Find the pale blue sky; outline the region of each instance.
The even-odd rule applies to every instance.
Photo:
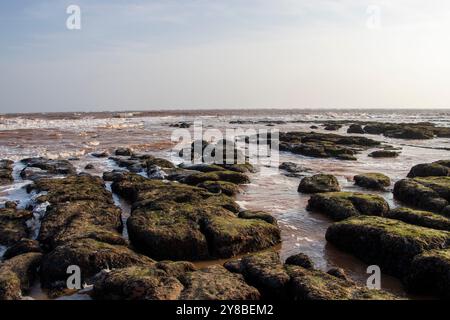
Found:
[[[87,111],[186,108],[262,108],[427,107],[431,108],[450,107],[450,2],[446,0],[384,0],[380,1],[346,0],[156,0],[141,1],[97,0],[43,1],[35,0],[1,1],[0,9],[0,112]],[[77,31],[66,30],[66,7],[72,4],[80,5],[82,29]],[[367,9],[371,4],[380,9],[380,28],[368,28],[367,23],[371,11]]]

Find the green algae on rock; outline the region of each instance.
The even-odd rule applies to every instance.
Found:
[[[379,173],[365,173],[354,176],[354,178],[355,184],[361,187],[378,190],[384,190],[384,188],[389,187],[391,183],[390,178],[383,174]]]
[[[433,213],[428,211],[424,211],[407,208],[397,208],[389,211],[386,215],[387,219],[388,218],[399,220],[411,224],[425,227],[435,229],[441,230],[450,231],[450,219],[442,215]]]
[[[327,240],[341,249],[354,255],[369,264],[376,264],[380,266],[384,272],[401,277],[408,274],[412,260],[417,255],[422,253],[427,250],[445,248],[450,242],[450,233],[445,231],[431,229],[405,223],[401,221],[379,217],[371,216],[359,216],[350,218],[346,220],[332,224],[327,230],[326,235]]]
[[[340,191],[339,183],[335,176],[327,174],[317,174],[310,177],[306,177],[302,179],[300,183],[298,188],[298,192],[307,193],[316,193],[331,192]]]
[[[27,238],[29,234],[29,229],[26,223],[33,215],[31,211],[23,210],[18,210],[14,208],[0,208],[0,245],[10,246],[14,244],[23,238]]]
[[[339,221],[353,216],[364,215],[384,216],[389,210],[389,205],[381,196],[369,194],[349,192],[332,192],[328,193],[313,194],[308,202],[307,210],[312,211],[317,211],[325,214],[334,220]]]

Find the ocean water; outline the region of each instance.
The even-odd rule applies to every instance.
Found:
[[[204,130],[217,129],[224,133],[227,129],[277,129],[281,131],[311,131],[310,125],[330,120],[401,122],[431,122],[441,126],[450,126],[450,112],[441,110],[430,111],[410,110],[340,110],[315,111],[305,110],[210,111],[153,113],[149,112],[124,113],[74,114],[0,115],[0,157],[16,161],[14,169],[15,183],[0,187],[0,205],[7,200],[17,200],[23,208],[34,199],[23,188],[31,182],[22,180],[19,175],[22,166],[18,161],[23,158],[38,156],[67,159],[77,157],[71,161],[81,173],[88,162],[94,165],[94,170],[88,170],[92,174],[100,175],[117,167],[111,160],[90,156],[91,151],[111,151],[118,147],[130,147],[139,152],[146,152],[175,161],[180,162],[173,149],[176,143],[170,139],[175,128],[169,126],[180,121],[202,123]],[[282,245],[277,248],[283,260],[293,253],[304,252],[311,257],[317,268],[324,270],[334,267],[341,267],[357,282],[364,284],[368,276],[366,272],[367,265],[327,243],[325,239],[326,228],[333,222],[323,215],[306,211],[306,207],[309,196],[298,193],[297,188],[301,178],[286,177],[277,167],[276,163],[269,166],[262,164],[258,165],[258,172],[251,175],[251,183],[242,187],[242,191],[237,197],[237,201],[243,208],[267,211],[276,217],[282,230]],[[312,173],[328,173],[336,175],[344,191],[373,192],[354,186],[353,175],[366,172],[381,172],[390,177],[393,183],[405,177],[411,167],[416,164],[450,158],[450,139],[416,140],[399,140],[376,135],[363,135],[370,138],[384,142],[400,149],[401,155],[394,159],[376,159],[368,157],[369,149],[357,155],[358,161],[345,161],[333,159],[320,159],[280,152],[279,163],[289,161],[310,168]],[[405,294],[399,281],[387,275],[382,276],[382,288],[400,294]],[[115,203],[123,209],[124,223],[131,212],[129,204],[114,195]],[[393,208],[399,205],[393,198],[391,189],[384,192],[376,192],[385,198]],[[37,211],[34,220],[30,222],[36,236],[39,228],[39,221],[42,211]],[[347,125],[343,126],[337,133],[346,135]],[[198,264],[224,263],[222,261],[209,261]],[[276,126],[268,126],[268,121],[277,121]],[[328,132],[318,128],[317,132]],[[0,248],[1,255],[5,248]],[[128,237],[125,229],[124,236]]]

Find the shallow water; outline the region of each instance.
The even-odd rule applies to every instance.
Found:
[[[38,156],[61,158],[78,157],[72,161],[79,172],[86,171],[92,174],[100,175],[117,167],[114,162],[105,158],[95,158],[88,153],[95,151],[112,150],[120,146],[128,146],[139,152],[148,152],[178,162],[180,158],[173,156],[171,136],[173,128],[168,125],[181,121],[202,121],[204,128],[228,129],[239,128],[274,129],[264,123],[250,124],[229,124],[230,120],[282,120],[287,122],[274,127],[282,131],[311,131],[310,126],[317,121],[354,119],[361,120],[408,122],[428,121],[446,126],[450,126],[450,113],[442,111],[431,112],[341,111],[316,112],[308,111],[282,111],[222,112],[206,112],[184,116],[179,114],[154,116],[143,114],[114,119],[112,114],[88,115],[79,114],[71,116],[50,117],[45,115],[0,117],[0,158],[7,158],[17,161],[25,157]],[[283,259],[302,251],[310,256],[318,268],[326,270],[332,267],[342,267],[355,280],[364,284],[368,276],[366,272],[367,265],[327,243],[325,239],[326,228],[333,222],[323,215],[305,210],[309,196],[298,193],[297,189],[300,179],[284,176],[275,163],[269,168],[259,164],[259,172],[252,174],[251,184],[244,186],[237,198],[238,203],[245,209],[266,210],[278,219],[282,232],[282,243],[277,249]],[[377,159],[366,156],[371,150],[361,152],[358,156],[358,161],[348,161],[312,158],[281,152],[279,162],[290,161],[312,169],[311,173],[329,173],[335,175],[345,191],[372,192],[354,186],[352,180],[354,175],[365,172],[381,172],[390,177],[394,183],[405,176],[414,164],[450,158],[450,151],[432,148],[450,148],[450,139],[438,139],[421,141],[392,139],[376,135],[363,135],[401,148],[401,155],[394,159]],[[0,187],[0,203],[9,200],[18,200],[22,209],[32,200],[24,188],[31,181],[23,181],[19,175],[22,165],[16,161],[14,172],[15,184]],[[382,287],[392,292],[404,294],[400,281],[383,274]],[[115,204],[122,208],[124,226],[130,213],[130,204],[114,195]],[[393,199],[391,190],[384,192],[376,192],[385,198],[393,208],[399,204]],[[199,266],[225,262],[221,261],[198,262]],[[29,294],[37,298],[43,298],[38,289]],[[94,164],[94,170],[84,170],[85,164]],[[346,134],[347,125],[336,133]],[[39,227],[39,216],[36,216],[35,229]],[[129,237],[124,227],[124,237]]]

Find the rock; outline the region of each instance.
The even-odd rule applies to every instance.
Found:
[[[397,209],[390,210],[386,216],[388,218],[399,220],[411,224],[421,226],[434,229],[450,231],[450,219],[441,215],[432,213],[427,211],[423,211],[415,210],[408,208],[395,208]]]
[[[339,183],[335,176],[326,174],[318,174],[310,177],[306,177],[302,179],[300,183],[298,188],[298,192],[307,193],[320,193],[327,192],[340,191]]]
[[[435,163],[428,163],[420,164],[413,166],[407,176],[409,178],[420,177],[441,176],[449,176],[450,174],[450,168],[446,166],[442,165],[437,162],[433,162]]]
[[[376,264],[386,273],[401,277],[407,275],[410,269],[411,262],[415,256],[422,253],[427,250],[445,248],[450,242],[450,233],[445,231],[437,230],[411,225],[400,221],[378,217],[368,216],[358,216],[331,225],[327,230],[326,235],[326,239],[340,249],[354,255],[363,261],[368,264]]]
[[[324,129],[328,131],[336,131],[340,129],[341,127],[342,129],[342,125],[334,123],[324,124]]]
[[[347,130],[347,133],[352,134],[364,134],[365,132],[361,125],[357,124],[351,124]]]
[[[302,267],[306,269],[314,269],[314,265],[312,261],[307,255],[302,253],[298,253],[287,258],[285,262],[285,264],[290,265],[294,265]]]
[[[13,257],[32,252],[38,253],[42,253],[42,249],[41,249],[38,241],[30,239],[23,238],[17,242],[7,249],[4,254],[3,257],[5,260],[13,258]]]
[[[427,251],[414,257],[411,266],[409,274],[407,276],[405,281],[407,289],[411,292],[423,294],[435,294],[448,299],[450,296],[450,249],[445,249],[439,250],[435,250]]]
[[[168,176],[168,175],[161,167],[154,165],[147,167],[147,175],[149,179],[163,180],[167,178]]]
[[[217,266],[211,266],[204,269],[188,273],[182,276],[180,280],[185,287],[180,297],[181,300],[257,300],[260,298],[260,294],[257,289],[247,284],[241,275],[229,272],[224,267],[215,265]]]
[[[0,265],[0,300],[18,300],[22,298],[22,293],[26,293],[29,289],[34,279],[42,258],[42,254],[38,253],[27,253],[11,258]]]
[[[0,245],[9,246],[13,245],[21,239],[28,237],[29,231],[27,226],[25,222],[33,217],[32,212],[25,210],[19,210],[12,208],[2,208],[0,211]]]
[[[332,268],[327,271],[327,274],[331,275],[340,279],[342,279],[351,283],[354,283],[347,275],[344,270],[345,269],[339,268]]]
[[[372,152],[368,155],[369,157],[378,158],[392,158],[397,157],[401,154],[399,152],[386,150],[378,150]]]
[[[102,177],[104,181],[113,181],[120,180],[125,172],[127,172],[127,171],[120,169],[114,169],[113,171],[109,172],[104,172]]]
[[[443,211],[445,207],[449,205],[450,195],[450,177],[428,177],[424,178],[403,179],[394,184],[394,195],[395,199],[399,200],[409,205],[425,210],[439,213]]]
[[[201,173],[193,174],[186,177],[183,182],[187,184],[193,185],[197,185],[203,182],[208,181],[223,181],[230,182],[236,184],[244,184],[250,182],[248,176],[242,173],[231,171],[214,171],[216,172]]]
[[[288,172],[284,175],[291,177],[301,177],[305,175],[304,173],[311,170],[308,168],[306,168],[302,166],[292,162],[284,162],[280,164],[279,169]]]
[[[239,213],[238,217],[244,219],[259,219],[265,221],[270,224],[277,225],[277,220],[271,215],[263,211],[244,210],[244,211],[239,212]]]
[[[218,194],[222,193],[228,196],[235,196],[239,191],[239,187],[235,184],[230,182],[220,181],[206,181],[204,182],[197,185],[197,186],[205,189],[212,193],[216,193]]]
[[[133,153],[132,149],[128,148],[121,147],[121,148],[116,149],[114,154],[117,156],[132,156],[133,154]]]
[[[391,183],[390,178],[383,174],[379,173],[363,173],[365,174],[361,174],[354,176],[354,178],[355,184],[361,187],[378,190],[383,190],[386,188],[384,187],[389,187]]]
[[[369,194],[346,192],[333,192],[329,193],[313,194],[308,202],[307,210],[320,212],[325,214],[334,220],[339,221],[349,217],[362,215],[383,216],[389,211],[389,205],[381,196]]]
[[[129,237],[134,246],[149,256],[159,260],[163,259],[180,260],[202,260],[210,258],[227,258],[237,254],[261,250],[280,242],[280,231],[278,227],[256,217],[252,219],[237,218],[235,213],[239,212],[239,206],[229,197],[223,194],[213,194],[204,189],[179,183],[150,180],[138,175],[126,174],[122,180],[113,183],[112,190],[132,202],[133,206],[131,216],[127,222]]]
[[[180,122],[178,123],[168,125],[171,127],[182,128],[190,128],[191,126],[191,124],[186,122]]]
[[[314,125],[310,126],[310,129],[318,129],[318,126]]]
[[[0,161],[0,185],[8,184],[14,181],[12,174],[13,172],[13,166],[14,162],[10,160],[2,159]]]
[[[95,152],[91,153],[91,156],[98,158],[105,158],[109,156],[109,153],[106,151],[101,151],[99,152]]]
[[[203,163],[190,165],[185,163],[183,163],[178,166],[183,169],[190,170],[198,171],[206,173],[211,172],[219,171],[223,171],[225,170],[223,167],[216,164],[207,164]]]
[[[45,158],[40,157],[38,158],[29,158],[20,161],[27,166],[22,170],[21,174],[22,178],[35,180],[45,176],[62,175],[71,175],[76,174],[76,170],[74,166],[67,160],[53,160]],[[41,169],[43,171],[35,170],[30,172],[29,168]],[[32,178],[35,177],[35,179]]]
[[[65,288],[68,276],[67,269],[70,265],[75,265],[79,266],[81,271],[82,283],[89,282],[91,278],[103,269],[116,268],[123,268],[131,266],[148,266],[154,264],[154,261],[144,256],[135,253],[125,246],[113,245],[91,239],[81,239],[63,244],[57,247],[52,251],[44,256],[41,267],[41,280],[43,288],[56,289]]]
[[[93,298],[99,300],[174,300],[178,299],[184,287],[176,278],[168,274],[163,270],[159,269],[154,266],[146,267],[140,267],[135,266],[131,267],[113,270],[109,272],[102,271],[96,278],[94,283]]]
[[[388,137],[400,139],[432,139],[437,128],[434,128],[434,125],[427,123],[379,123],[375,122],[367,125],[364,127],[364,131],[370,134],[382,134]]]
[[[16,209],[18,205],[18,203],[14,201],[6,201],[4,206],[6,207],[4,208],[11,209]]]
[[[87,164],[84,169],[87,170],[93,170],[95,168],[93,164]]]

